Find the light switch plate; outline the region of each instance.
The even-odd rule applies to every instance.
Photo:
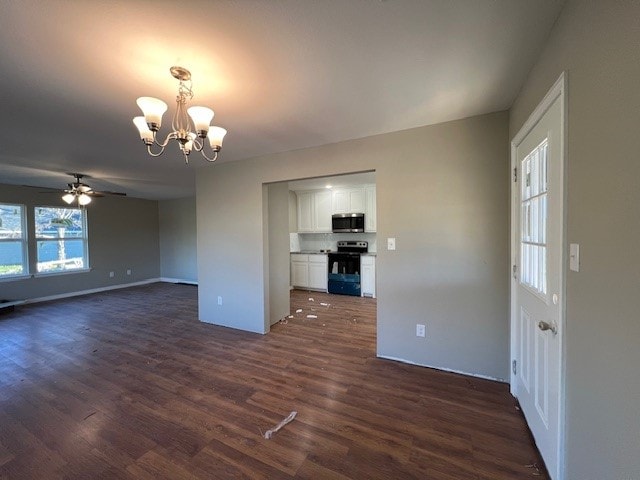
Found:
[[[570,264],[569,266],[571,271],[579,272],[580,265],[579,244],[570,244],[570,250],[569,254],[570,258]]]
[[[394,238],[387,238],[387,250],[395,250],[396,248],[396,239]]]

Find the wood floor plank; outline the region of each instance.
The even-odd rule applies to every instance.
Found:
[[[523,417],[503,384],[376,358],[376,300],[294,290],[291,294],[291,316],[273,325],[271,333],[265,336],[198,322],[197,313],[197,287],[159,283],[38,304],[24,305],[0,318],[0,478],[54,479],[58,478],[187,479],[235,478],[244,479],[427,479],[431,480],[546,479],[540,458],[531,442]],[[297,418],[268,441],[262,435],[295,409]]]

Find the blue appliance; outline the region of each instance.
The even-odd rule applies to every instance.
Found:
[[[364,241],[352,241],[339,241],[337,244],[337,252],[328,254],[328,293],[356,296],[361,296],[360,254],[368,251],[368,242]]]

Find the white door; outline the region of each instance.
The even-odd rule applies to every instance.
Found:
[[[542,108],[537,109],[540,117],[526,131],[516,136],[512,148],[515,173],[513,196],[512,223],[514,265],[512,288],[512,356],[514,360],[512,372],[512,391],[517,397],[539,450],[553,480],[562,478],[561,438],[562,432],[562,350],[564,289],[563,256],[563,111],[563,82],[559,93]]]

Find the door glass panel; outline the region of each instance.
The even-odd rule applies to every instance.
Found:
[[[547,293],[547,202],[548,191],[547,168],[547,162],[548,140],[546,139],[530,152],[521,162],[521,172],[522,177],[521,186],[520,248],[521,256],[520,283],[543,295]]]

